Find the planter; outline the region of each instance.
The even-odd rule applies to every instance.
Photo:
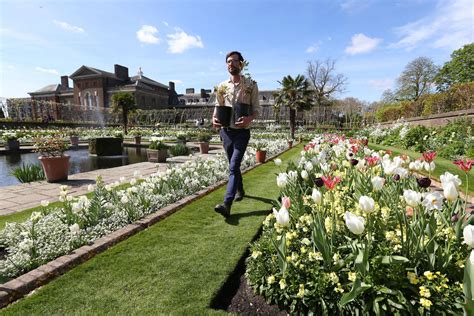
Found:
[[[203,154],[208,154],[209,148],[209,142],[199,142],[200,153]]]
[[[70,156],[66,155],[55,157],[50,157],[42,156],[38,157],[43,168],[47,181],[48,182],[56,182],[63,181],[68,179],[69,163]]]
[[[70,136],[70,141],[72,146],[78,146],[79,144],[79,137],[77,136]]]
[[[245,116],[249,116],[251,111],[251,105],[244,103],[237,102],[234,106],[234,122],[238,120],[240,117]]]
[[[11,151],[18,151],[20,146],[20,142],[17,140],[7,140],[5,144],[5,149]]]
[[[108,137],[102,137],[100,138],[94,138],[89,141],[89,154],[95,154],[98,156],[122,156],[122,146],[123,140],[122,138]]]
[[[168,156],[168,150],[166,149],[154,150],[156,149],[147,149],[147,157],[149,162],[161,163],[165,163]]]
[[[288,147],[291,148],[292,148],[293,144],[293,141],[288,141]]]
[[[264,163],[266,159],[266,151],[257,151],[256,154],[256,161],[259,163]]]
[[[231,107],[223,106],[217,106],[215,107],[216,111],[216,116],[220,123],[223,127],[229,127],[231,122],[232,113],[232,109]]]
[[[135,143],[136,145],[140,145],[141,143],[141,136],[135,136],[134,139],[135,139]]]

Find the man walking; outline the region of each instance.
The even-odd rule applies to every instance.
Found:
[[[233,202],[242,200],[245,195],[240,168],[242,160],[250,138],[250,127],[251,123],[258,115],[260,111],[260,107],[258,97],[258,88],[256,82],[241,75],[241,72],[244,67],[244,59],[240,52],[236,51],[232,51],[226,55],[226,59],[227,69],[230,74],[230,78],[220,83],[218,87],[218,91],[216,101],[216,106],[226,106],[232,108],[231,121],[229,127],[223,127],[217,118],[215,108],[212,120],[213,126],[220,129],[220,135],[223,141],[223,145],[229,162],[229,178],[223,204],[216,205],[215,211],[226,217],[230,216],[231,207]],[[234,118],[237,107],[241,107],[241,104],[251,105],[248,117],[243,115]]]

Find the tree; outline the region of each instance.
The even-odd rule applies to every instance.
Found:
[[[424,57],[419,57],[408,63],[401,75],[397,80],[398,88],[396,93],[399,100],[409,100],[416,101],[423,95],[429,93],[434,82],[434,79],[438,71],[438,67],[433,62],[430,58]]]
[[[307,79],[302,75],[298,75],[293,79],[290,75],[283,77],[282,82],[278,81],[282,86],[281,90],[277,91],[279,92],[275,94],[275,107],[279,108],[282,106],[288,106],[290,111],[290,129],[291,137],[294,138],[295,128],[296,110],[304,110],[309,108],[313,105],[311,95],[311,91]]]
[[[344,99],[337,102],[340,106],[343,113],[346,126],[350,128],[353,128],[355,124],[360,123],[362,116],[362,111],[365,106],[364,102],[356,98],[352,97],[348,97]]]
[[[439,72],[435,79],[437,86],[438,91],[446,91],[455,84],[473,82],[474,80],[474,42],[454,51],[451,55],[451,60],[445,63]]]
[[[127,135],[128,115],[134,112],[137,108],[136,102],[133,94],[129,92],[118,92],[112,96],[112,111],[115,113],[122,112],[123,125],[124,129],[124,134]]]
[[[320,106],[330,105],[329,98],[336,93],[341,93],[345,91],[345,87],[347,83],[347,78],[341,73],[335,75],[335,60],[328,59],[323,62],[318,60],[308,62],[307,75],[311,85],[314,90],[314,95],[315,103]]]

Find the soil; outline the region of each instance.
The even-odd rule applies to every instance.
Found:
[[[240,278],[240,285],[238,288],[236,293],[231,300],[230,304],[225,311],[240,315],[275,315],[279,316],[288,315],[287,311],[281,309],[276,305],[269,305],[262,296],[256,295],[253,292],[252,288],[248,284],[246,279],[243,274]]]

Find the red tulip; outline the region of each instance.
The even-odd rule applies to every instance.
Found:
[[[423,158],[426,162],[431,163],[434,159],[435,158],[437,153],[433,151],[429,152],[422,153]]]
[[[379,159],[379,158],[375,156],[371,156],[369,157],[365,157],[365,159],[368,165],[371,166],[371,167],[376,165]]]
[[[460,160],[452,162],[459,167],[462,170],[466,172],[470,172],[471,168],[474,163],[474,160],[470,159],[465,160],[467,161]]]
[[[327,177],[323,176],[322,179],[324,183],[325,186],[330,190],[332,190],[335,186],[337,184],[342,180],[338,177],[333,177],[329,176]]]

